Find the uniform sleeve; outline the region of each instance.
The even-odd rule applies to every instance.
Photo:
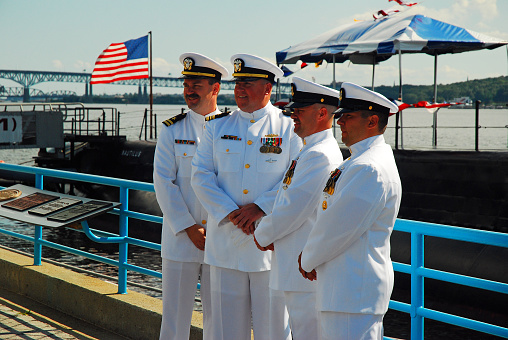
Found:
[[[271,213],[275,200],[278,190],[283,180],[284,172],[281,176],[280,180],[271,190],[264,193],[257,198],[254,203],[260,207],[267,215]],[[292,136],[290,141],[290,145],[288,165],[292,163],[290,162],[298,157],[297,156],[302,148],[302,140],[299,136],[292,132]],[[291,130],[293,127],[291,124]]]
[[[215,220],[219,222],[226,218],[228,214],[238,208],[235,202],[228,196],[224,190],[219,187],[214,164],[213,149],[213,124],[207,124],[203,134],[202,140],[198,146],[196,154],[193,158],[192,163],[192,171],[191,184],[193,189],[201,203],[207,211]]]
[[[189,211],[186,205],[180,189],[175,183],[177,170],[176,166],[174,144],[174,140],[169,127],[164,127],[162,130],[156,146],[153,165],[154,167],[153,179],[156,196],[159,205],[164,215],[169,216],[168,220],[170,221],[169,225],[174,234],[180,232],[196,223]]]
[[[320,214],[308,238],[302,253],[301,265],[305,271],[310,271],[342,254],[369,229],[383,208],[383,183],[380,179],[377,171],[368,165],[354,165],[349,168],[340,179],[335,194],[337,198],[330,200],[327,209]]]
[[[332,166],[323,154],[314,152],[310,154],[304,159],[300,159],[297,163],[292,181],[283,194],[283,199],[278,199],[272,213],[261,220],[261,221],[255,232],[256,239],[261,246],[266,246],[288,235],[301,227],[308,218],[314,211],[320,196],[322,188]]]

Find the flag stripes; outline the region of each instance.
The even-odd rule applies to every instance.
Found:
[[[122,80],[148,78],[148,35],[137,39],[127,41],[123,43],[113,43],[98,56],[91,78],[91,84],[104,84]]]

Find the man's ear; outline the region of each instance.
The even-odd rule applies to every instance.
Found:
[[[375,115],[371,115],[369,118],[368,128],[377,128],[377,127],[379,123],[379,116]]]
[[[214,95],[218,95],[218,94],[220,90],[220,83],[217,82],[213,84],[213,88],[212,93]]]

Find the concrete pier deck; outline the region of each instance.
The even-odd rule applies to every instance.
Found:
[[[65,340],[84,339],[90,340],[94,339],[123,340],[128,338],[108,331],[93,325],[87,322],[80,320],[23,296],[13,293],[0,288],[0,339],[12,340],[33,339],[67,339]]]
[[[138,339],[143,340],[158,339],[162,314],[162,301],[130,290],[127,294],[118,294],[116,285],[44,262],[41,266],[34,266],[32,258],[0,248],[0,339]],[[202,317],[200,313],[194,312],[190,339],[202,339]]]

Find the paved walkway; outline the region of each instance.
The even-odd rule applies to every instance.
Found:
[[[125,340],[126,338],[94,326],[86,322],[79,320],[22,296],[0,289],[0,339],[16,340],[41,339],[69,339],[89,340],[94,339],[121,340]]]

